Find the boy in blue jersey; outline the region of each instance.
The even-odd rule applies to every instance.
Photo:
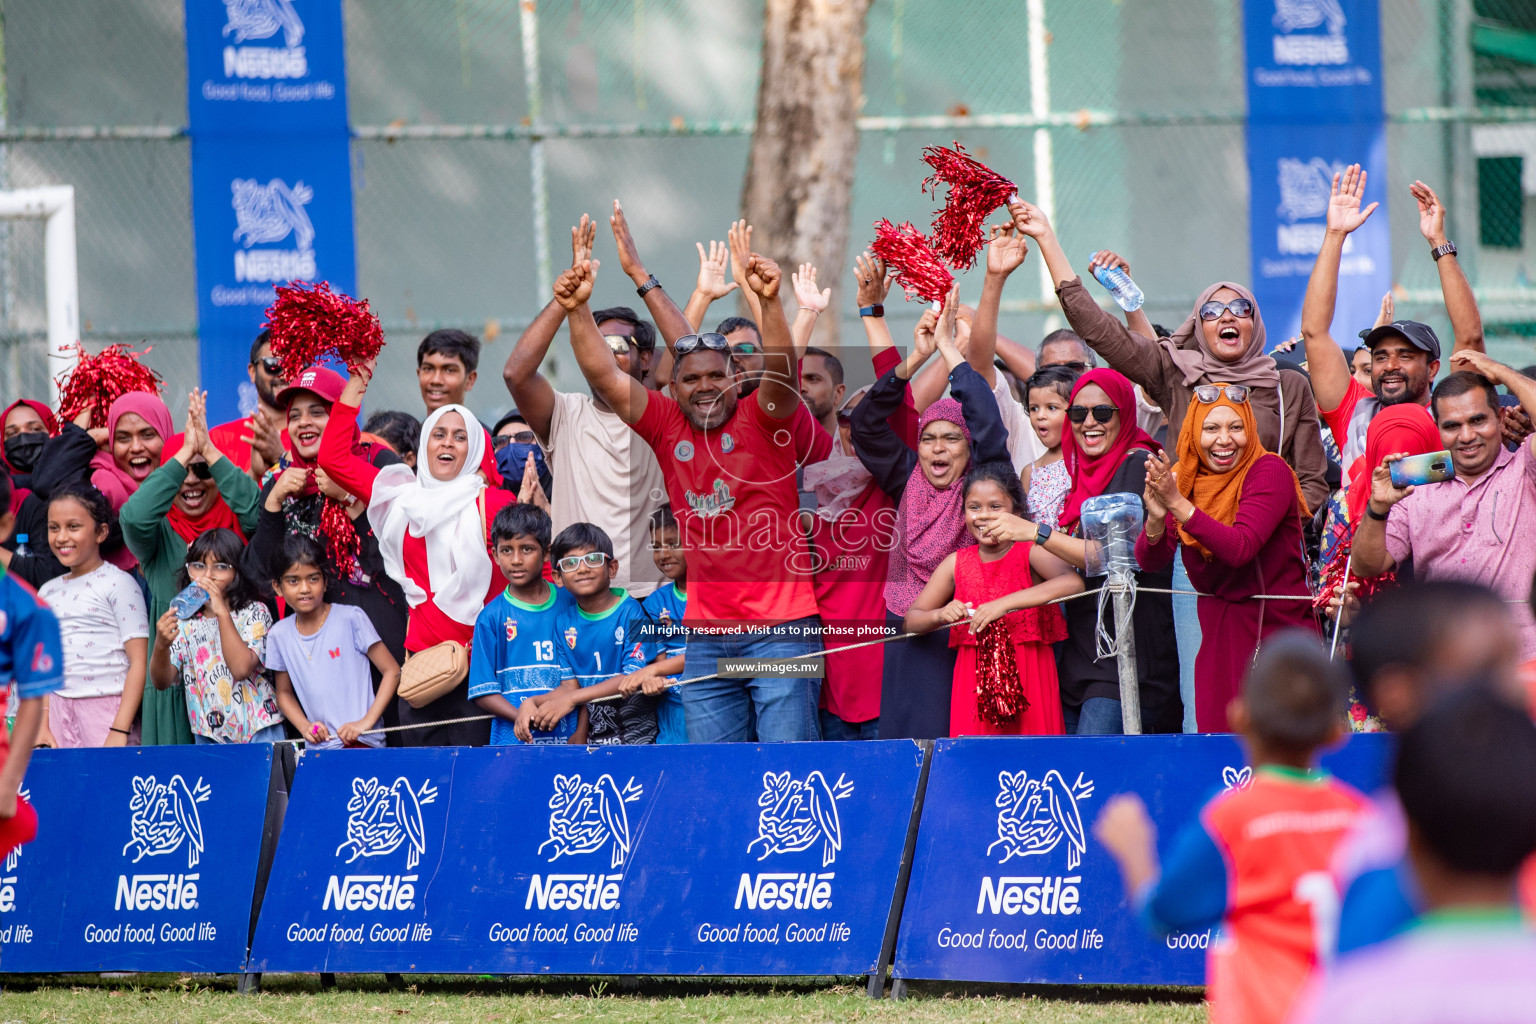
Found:
[[[603,530],[590,523],[576,523],[561,532],[550,547],[550,556],[562,584],[574,600],[554,621],[559,635],[555,644],[562,680],[557,690],[526,700],[520,708],[517,727],[520,737],[527,730],[553,728],[562,718],[579,710],[584,712],[587,720],[578,726],[571,742],[599,745],[655,743],[657,731],[655,700],[638,693],[622,698],[619,688],[623,678],[652,659],[651,645],[642,639],[645,614],[638,601],[611,585],[617,571],[611,540]],[[604,696],[617,699],[593,703]]]
[[[620,685],[625,696],[640,692],[657,700],[658,744],[687,743],[687,736],[680,687],[675,684],[684,667],[686,588],[687,565],[682,546],[679,526],[670,507],[665,505],[654,511],[650,521],[653,561],[668,581],[645,598],[641,604],[647,616],[646,639],[651,643],[655,659],[629,675]]]
[[[515,728],[519,707],[531,697],[547,694],[562,681],[556,648],[560,641],[554,624],[559,612],[574,603],[568,592],[554,587],[543,578],[543,566],[548,553],[552,527],[549,515],[532,504],[518,503],[501,508],[492,523],[491,536],[497,564],[509,586],[478,615],[474,628],[467,693],[482,709],[496,716],[492,723],[491,745],[504,745],[519,742],[560,743],[573,741],[580,715],[574,713],[556,723],[555,727],[519,736]]]
[[[0,729],[0,754],[4,755],[0,773],[0,858],[37,835],[37,813],[18,794],[45,714],[44,698],[64,685],[64,663],[59,625],[54,614],[25,583],[0,568],[0,718],[4,715],[5,692],[13,681],[19,705],[8,741]],[[0,472],[0,509],[11,509],[13,487],[10,475]],[[8,511],[0,517],[0,539],[8,538],[15,526],[15,512]]]

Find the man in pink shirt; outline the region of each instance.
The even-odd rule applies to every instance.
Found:
[[[1522,660],[1536,659],[1536,622],[1527,603],[1536,562],[1536,458],[1529,439],[1513,454],[1503,447],[1497,385],[1506,386],[1526,410],[1536,409],[1536,382],[1474,350],[1461,350],[1452,355],[1451,366],[1457,370],[1433,389],[1432,412],[1456,473],[1452,480],[1402,489],[1391,483],[1390,464],[1403,456],[1394,452],[1372,469],[1370,502],[1354,539],[1353,569],[1365,578],[1388,572],[1412,556],[1415,576],[1420,580],[1457,579],[1481,583],[1512,604],[1522,633]]]

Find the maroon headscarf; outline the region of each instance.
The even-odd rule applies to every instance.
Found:
[[[1104,494],[1128,453],[1137,446],[1154,452],[1159,450],[1158,442],[1138,426],[1136,419],[1136,400],[1132,383],[1123,375],[1109,368],[1091,369],[1079,377],[1072,389],[1069,401],[1074,405],[1083,387],[1096,383],[1108,396],[1111,403],[1117,407],[1120,430],[1112,446],[1099,456],[1091,457],[1079,451],[1071,422],[1066,423],[1062,436],[1062,458],[1073,482],[1060,518],[1060,528],[1070,533],[1078,527],[1083,501]]]
[[[139,415],[168,443],[174,434],[170,412],[163,401],[156,395],[148,392],[132,392],[121,396],[110,405],[106,426],[109,439],[113,436],[121,416],[131,413]],[[110,451],[99,451],[91,460],[91,483],[108,498],[113,509],[118,510],[137,489],[139,482],[117,465]]]
[[[942,490],[931,485],[920,462],[913,467],[898,507],[896,542],[890,553],[884,594],[888,610],[903,615],[915,601],[940,563],[960,547],[977,543],[966,528],[963,507],[964,475]],[[945,397],[929,405],[918,421],[918,436],[930,422],[943,421],[955,424],[970,444],[972,440],[959,400]]]
[[[44,403],[28,399],[20,399],[5,408],[0,414],[0,430],[13,411],[20,406],[25,406],[33,410],[43,422],[49,437],[56,436],[59,429],[58,422],[51,408]],[[18,486],[13,488],[11,511],[16,512],[24,500],[31,493],[30,489]],[[20,471],[12,465],[4,453],[3,447],[0,447],[0,463],[12,477],[20,475],[30,477],[30,471]]]

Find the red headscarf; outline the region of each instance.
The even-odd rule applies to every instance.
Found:
[[[0,414],[0,429],[13,410],[23,405],[35,411],[44,424],[49,437],[57,435],[59,428],[57,420],[52,410],[44,403],[27,399],[20,399],[5,408]],[[10,511],[15,512],[31,492],[28,488],[14,487]],[[13,477],[22,473],[11,464],[0,446],[0,463]]]
[[[1414,402],[1384,407],[1371,421],[1367,431],[1365,453],[1360,470],[1350,482],[1348,493],[1348,509],[1350,522],[1356,525],[1360,521],[1370,496],[1372,472],[1388,454],[1405,452],[1412,456],[1440,450],[1444,447],[1436,425],[1428,410]]]
[[[1074,405],[1081,390],[1091,384],[1098,385],[1118,409],[1119,433],[1111,446],[1100,456],[1088,456],[1079,450],[1071,422],[1067,423],[1062,434],[1062,457],[1072,481],[1059,522],[1063,531],[1072,532],[1078,525],[1084,500],[1104,494],[1127,455],[1136,446],[1155,452],[1159,450],[1157,442],[1138,425],[1136,419],[1136,400],[1132,383],[1119,372],[1104,367],[1085,372],[1074,384],[1069,401]]]

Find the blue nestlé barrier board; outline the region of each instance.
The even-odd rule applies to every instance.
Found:
[[[991,738],[936,741],[894,964],[895,977],[1021,983],[1202,984],[1210,932],[1156,938],[1145,931],[1126,900],[1117,866],[1089,831],[1100,807],[1115,793],[1134,792],[1142,797],[1157,825],[1160,852],[1208,799],[1226,788],[1245,784],[1250,774],[1237,741],[1225,736]],[[1323,761],[1338,777],[1367,793],[1379,787],[1386,773],[1390,738],[1363,734]]]
[[[40,818],[37,840],[10,853],[0,876],[0,970],[7,972],[149,971],[238,972],[244,968],[273,757],[270,744],[37,751],[22,786]]]
[[[874,970],[888,917],[921,767],[921,749],[911,741],[600,748],[526,747],[307,752],[300,761],[252,951],[252,971],[573,974],[861,974]]]

